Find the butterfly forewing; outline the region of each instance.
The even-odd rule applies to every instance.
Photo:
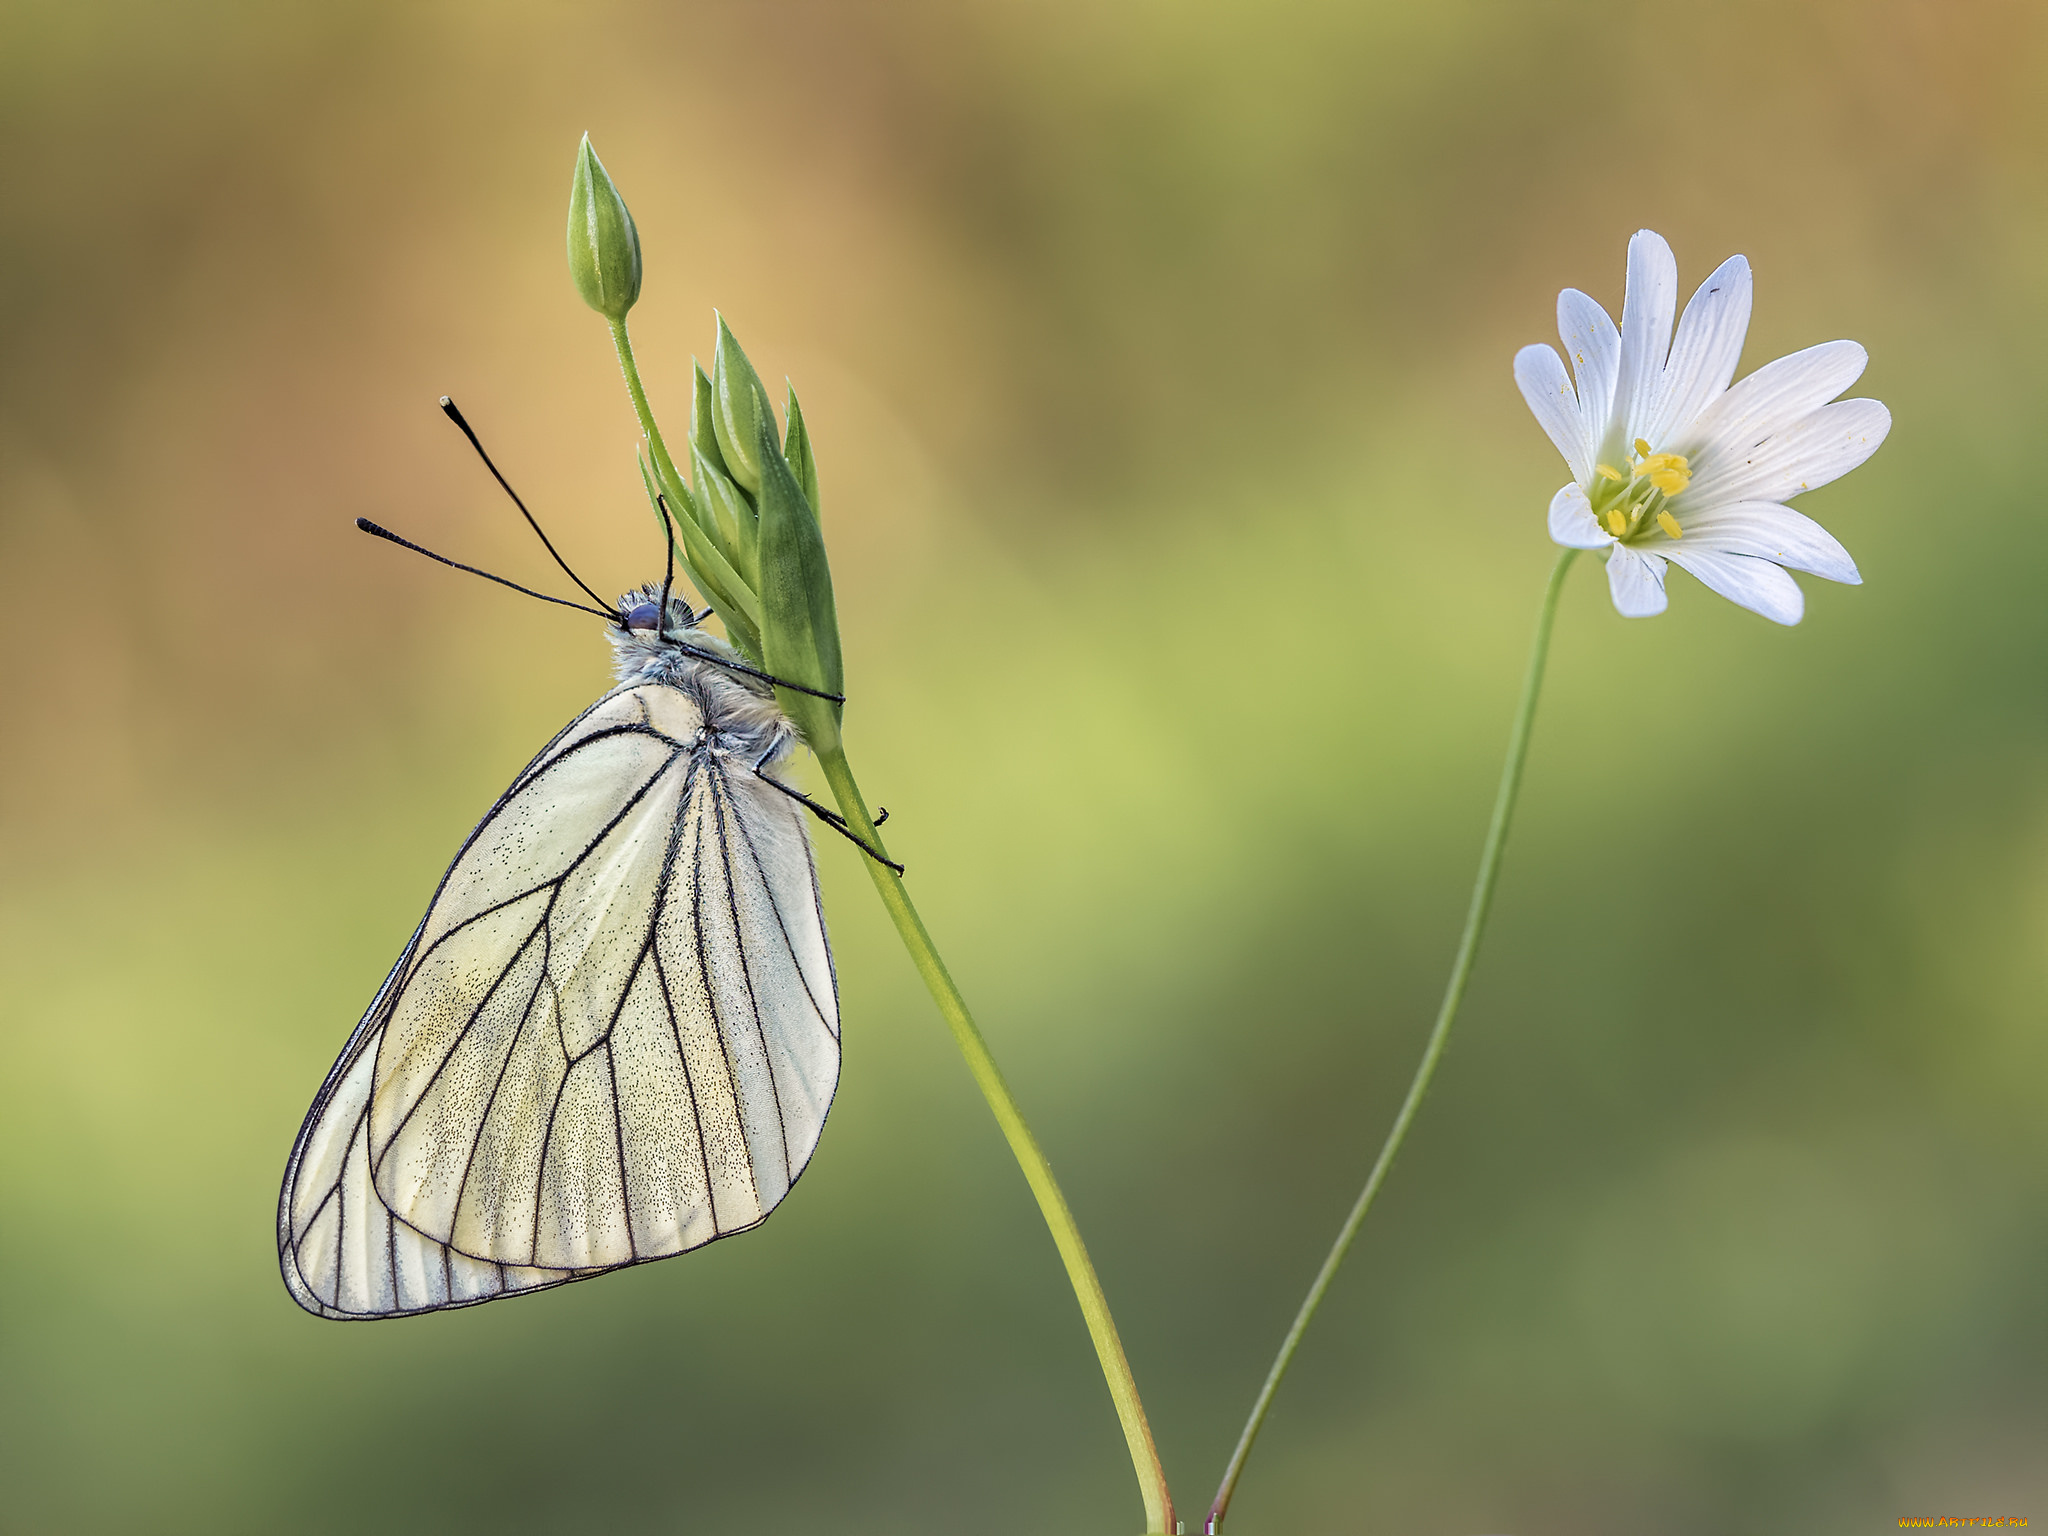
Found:
[[[278,1215],[281,1262],[294,1298],[321,1315],[370,1317],[466,1304],[683,1251],[758,1222],[780,1201],[814,1150],[836,1083],[839,1058],[836,989],[807,836],[794,806],[758,778],[748,754],[706,745],[703,694],[646,682],[601,699],[525,769],[458,855],[406,952],[316,1099],[290,1160]]]

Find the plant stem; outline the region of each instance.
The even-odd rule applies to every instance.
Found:
[[[1578,551],[1567,548],[1560,553],[1549,576],[1494,806],[1464,927],[1443,1001],[1410,1088],[1361,1192],[1343,1224],[1273,1362],[1212,1503],[1205,1532],[1219,1531],[1246,1461],[1279,1386],[1310,1323],[1384,1181],[1427,1092],[1464,995],[1488,917],[1523,774],[1555,616],[1565,577]]]
[[[1105,1296],[1074,1219],[1047,1160],[896,873],[871,857],[862,859],[916,967],[930,991],[1032,1190],[1060,1255],[1089,1330],[1122,1426],[1143,1498],[1148,1533],[1170,1533],[1173,1529],[1172,1501],[1136,1385]],[[842,749],[834,747],[819,758],[841,812],[853,830],[879,850],[882,844]]]
[[[626,322],[623,317],[608,322],[623,375],[638,419],[648,442],[658,476],[667,484],[680,483],[680,477],[655,420],[639,375]]]
[[[1071,1212],[1043,1153],[895,871],[874,859],[864,858],[883,902],[946,1021],[969,1068],[995,1116],[1036,1199],[1062,1259],[1088,1327],[1126,1438],[1144,1502],[1148,1533],[1172,1532],[1172,1501],[1135,1382],[1100,1283]],[[674,488],[683,484],[659,430],[641,382],[625,321],[609,322],[618,359],[659,480]],[[843,752],[836,741],[818,755],[841,812],[852,830],[878,851],[884,847]],[[691,539],[688,507],[682,523],[692,558],[709,563],[708,575],[732,588],[731,597],[743,606],[755,596],[714,547],[699,549]],[[759,611],[742,615],[759,626]]]

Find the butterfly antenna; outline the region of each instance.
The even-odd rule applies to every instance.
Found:
[[[592,608],[587,605],[538,592],[499,576],[448,558],[400,536],[366,518],[359,517],[354,521],[361,531],[413,551],[452,568],[482,577],[533,598],[593,614],[615,623],[620,623],[620,615],[613,610]]]
[[[576,585],[609,613],[613,612],[604,600],[576,574],[552,543],[524,502],[499,470],[482,445],[478,437],[450,397],[442,396],[439,402],[440,408],[459,429],[500,485],[514,502],[552,557]]]
[[[675,533],[670,512],[664,496],[657,495],[657,505],[662,515],[667,554],[667,563],[658,612],[660,616],[658,623],[664,627],[667,621],[668,609],[675,571]]]

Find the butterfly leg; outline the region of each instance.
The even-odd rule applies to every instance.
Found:
[[[669,640],[668,644],[682,654],[711,663],[732,672],[743,674],[788,689],[839,704],[846,703],[843,695],[819,690],[761,671],[737,661],[680,641]]]
[[[804,806],[826,824],[855,844],[870,857],[901,876],[905,871],[905,866],[890,859],[848,827],[843,817],[796,789],[770,776],[765,770],[766,756],[753,765],[753,772],[761,781]],[[888,816],[885,809],[876,819],[877,826]]]

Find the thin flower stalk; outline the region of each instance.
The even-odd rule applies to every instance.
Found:
[[[1174,1510],[1165,1475],[1134,1379],[1104,1293],[1072,1213],[1043,1152],[915,908],[899,874],[876,859],[866,859],[869,874],[916,967],[932,995],[1025,1176],[1058,1249],[1086,1323],[1120,1420],[1143,1497],[1148,1534],[1174,1531]],[[852,830],[882,849],[879,835],[841,747],[819,759],[836,801]]]
[[[1285,1337],[1246,1422],[1215,1497],[1204,1528],[1209,1533],[1219,1532],[1248,1458],[1276,1394],[1306,1332],[1388,1174],[1425,1097],[1460,1008],[1487,923],[1520,790],[1560,594],[1577,549],[1565,548],[1560,552],[1548,580],[1492,814],[1465,923],[1441,1006],[1405,1099],[1366,1180]]]

